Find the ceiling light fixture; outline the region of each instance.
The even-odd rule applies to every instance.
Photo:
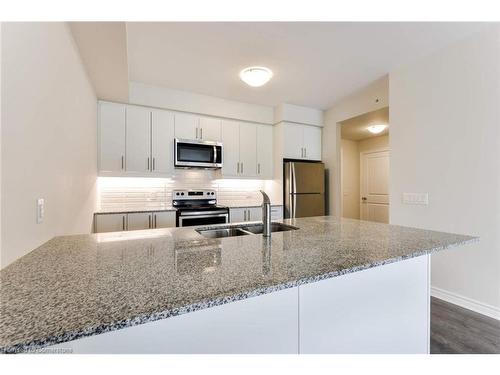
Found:
[[[249,67],[242,70],[239,75],[240,79],[250,86],[254,87],[258,87],[262,86],[268,82],[272,78],[273,74],[271,70],[265,67],[253,66],[255,67]]]
[[[387,127],[387,125],[383,124],[379,124],[375,125],[372,125],[367,128],[367,130],[373,134],[378,134],[384,131]]]

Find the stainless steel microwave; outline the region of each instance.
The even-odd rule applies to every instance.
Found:
[[[222,143],[211,141],[204,141],[180,139],[175,139],[174,144],[174,166],[177,168],[208,168],[213,169],[222,168],[223,162],[223,147]]]

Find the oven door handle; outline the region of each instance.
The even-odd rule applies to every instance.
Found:
[[[181,213],[180,212],[179,217],[189,217],[194,216],[202,218],[213,217],[227,216],[228,214],[227,212],[217,211],[219,212],[210,213],[206,211],[191,211],[193,212],[185,213]]]
[[[228,218],[229,214],[227,213],[223,213],[225,214],[207,215],[200,215],[195,217],[198,218],[208,218],[221,217],[225,217],[226,219],[226,223],[228,222]],[[183,220],[193,218],[193,216],[179,216],[179,227],[183,227]]]

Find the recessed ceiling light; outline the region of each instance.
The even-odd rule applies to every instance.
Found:
[[[242,70],[239,75],[242,81],[253,87],[258,87],[262,86],[268,82],[272,78],[273,74],[271,70],[265,67],[253,66],[255,67],[249,67]]]
[[[387,127],[387,125],[383,124],[379,124],[375,125],[372,125],[367,128],[367,130],[373,134],[378,134],[384,131]]]

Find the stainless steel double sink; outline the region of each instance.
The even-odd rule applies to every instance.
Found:
[[[253,224],[243,225],[239,224],[219,227],[215,228],[199,228],[195,230],[205,237],[210,238],[221,238],[239,236],[255,234],[263,234],[263,224],[257,223]],[[294,230],[300,229],[299,228],[289,225],[281,223],[271,223],[271,232],[280,232]]]

